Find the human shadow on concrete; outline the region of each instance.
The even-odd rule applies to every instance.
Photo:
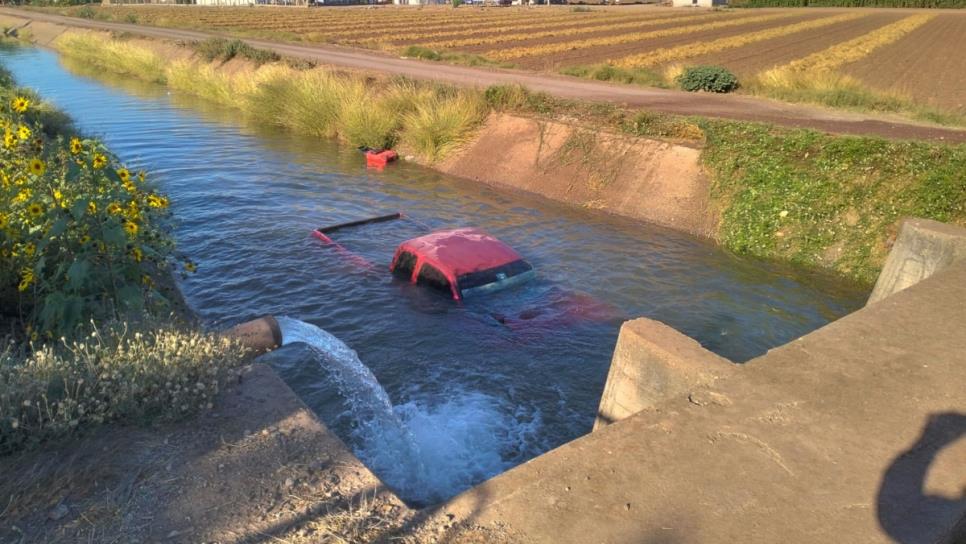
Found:
[[[929,468],[941,451],[966,435],[966,414],[953,412],[931,414],[918,441],[911,447],[897,456],[884,474],[877,498],[877,513],[879,522],[884,531],[898,544],[921,544],[925,542],[923,532],[925,528],[936,528],[966,512],[966,487],[958,499],[926,494],[924,489]],[[966,524],[961,518],[957,528],[947,541],[959,543],[966,542]]]

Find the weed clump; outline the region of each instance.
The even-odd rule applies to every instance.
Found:
[[[280,61],[281,57],[273,51],[253,47],[241,40],[235,39],[230,40],[222,38],[210,38],[203,41],[194,43],[192,48],[208,62],[218,61],[227,62],[237,57],[249,60],[259,66],[263,64]]]
[[[126,327],[117,325],[102,332],[96,328],[82,339],[27,348],[10,345],[0,349],[0,456],[31,447],[49,440],[66,437],[93,426],[112,421],[142,424],[175,420],[212,407],[212,401],[246,353],[243,347],[227,339],[200,333],[161,328],[142,332],[129,332]]]
[[[596,80],[656,87],[667,87],[665,81],[658,73],[646,68],[623,68],[608,64],[599,64],[588,66],[577,66],[567,67],[561,70],[562,74]]]
[[[687,68],[674,80],[685,91],[694,92],[701,91],[717,93],[728,93],[735,90],[740,86],[737,77],[731,72],[725,68],[716,66],[696,66]]]

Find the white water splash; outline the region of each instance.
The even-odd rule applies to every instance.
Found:
[[[278,317],[278,322],[282,332],[283,345],[302,343],[310,347],[333,377],[341,395],[347,403],[355,423],[352,433],[355,453],[387,484],[408,501],[421,504],[438,502],[510,468],[533,441],[542,423],[539,412],[532,414],[517,413],[494,398],[477,392],[452,392],[451,399],[439,404],[420,400],[393,406],[387,394],[370,370],[344,342],[316,326],[292,318]]]

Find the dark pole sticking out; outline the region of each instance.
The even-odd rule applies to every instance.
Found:
[[[317,231],[324,234],[329,233],[344,228],[389,221],[402,218],[402,212],[397,212],[392,214],[374,217],[317,228]]]

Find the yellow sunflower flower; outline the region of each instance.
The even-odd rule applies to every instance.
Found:
[[[17,96],[11,100],[11,106],[15,111],[19,113],[23,113],[27,111],[31,102],[26,98],[21,96]]]
[[[137,224],[131,221],[126,221],[124,224],[124,229],[128,234],[129,236],[133,237],[137,235],[139,228]]]
[[[80,153],[83,149],[82,143],[80,139],[76,137],[72,137],[70,141],[69,146],[70,152],[75,155]]]
[[[37,203],[33,203],[28,206],[28,212],[31,217],[36,218],[44,213],[44,208],[41,204]]]
[[[15,145],[17,140],[15,135],[8,127],[4,133],[3,144],[5,148],[11,148]]]
[[[29,258],[34,256],[36,252],[36,245],[32,243],[29,243],[23,246],[23,254]]]
[[[131,178],[131,175],[128,169],[124,168],[121,168],[115,171],[122,182],[129,182]]]
[[[28,140],[31,136],[32,132],[31,132],[30,128],[24,125],[20,125],[17,131],[17,135],[20,140]]]
[[[98,153],[99,154],[95,154],[92,163],[93,169],[100,169],[106,166],[108,162],[107,157],[102,154]]]
[[[46,166],[44,162],[38,158],[34,158],[29,161],[28,168],[31,173],[37,176],[40,176],[44,174],[46,170]]]
[[[184,268],[187,272],[192,273],[193,273],[197,270],[197,266],[192,262],[187,260],[184,264]]]
[[[122,184],[123,188],[129,192],[133,194],[136,190],[136,186],[130,181],[123,181]]]
[[[88,204],[87,209],[89,213],[93,215],[97,213],[97,205],[95,201],[90,201]]]
[[[134,260],[134,261],[138,263],[142,262],[143,258],[143,253],[141,249],[136,247],[131,250],[131,256]]]
[[[116,215],[121,213],[123,209],[118,202],[113,202],[108,205],[107,211],[111,214]]]
[[[33,271],[30,269],[26,268],[22,270],[21,281],[19,284],[18,289],[21,292],[26,291],[33,282],[34,278]]]

